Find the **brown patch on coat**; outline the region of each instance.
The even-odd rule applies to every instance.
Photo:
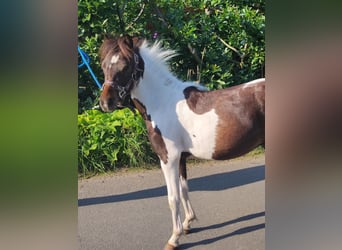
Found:
[[[152,147],[154,151],[159,157],[163,162],[165,164],[167,164],[168,160],[168,152],[164,141],[162,137],[162,134],[160,130],[157,126],[153,129],[151,116],[148,114],[146,108],[138,99],[134,98],[132,101],[139,112],[142,116],[145,122],[147,128],[149,140],[150,140]]]
[[[264,143],[265,139],[265,82],[258,83],[244,88],[240,85],[221,90],[211,91],[201,91],[194,87],[189,87],[184,90],[184,95],[190,109],[197,114],[203,114],[214,109],[219,118],[216,130],[216,139],[214,152],[211,158],[218,160],[223,160],[237,157],[247,153],[259,145]]]
[[[203,114],[210,111],[212,108],[212,102],[211,98],[207,98],[211,96],[210,93],[212,92],[198,90],[198,88],[197,88],[193,86],[185,88],[183,92],[186,99],[188,105],[191,110],[197,114]]]
[[[187,156],[188,158],[191,154],[187,152],[182,152],[181,154],[179,166],[179,176],[182,176],[186,181],[187,177],[186,162]]]

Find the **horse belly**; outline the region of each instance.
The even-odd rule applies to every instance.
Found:
[[[250,122],[246,124],[234,119],[230,119],[232,120],[223,125],[224,121],[220,121],[216,130],[217,134],[215,149],[212,158],[216,160],[223,160],[235,158],[245,154],[257,147],[259,145],[264,143],[264,137],[265,131],[264,126],[264,122],[250,120]]]
[[[189,130],[190,134],[192,137],[191,144],[189,148],[189,152],[194,156],[199,158],[206,159],[225,160],[234,158],[245,154],[264,142],[262,138],[261,133],[257,132],[253,129],[246,129],[241,137],[237,136],[238,137],[233,136],[242,132],[240,129],[235,130],[231,128],[231,132],[236,134],[228,134],[220,133],[218,123],[211,120],[211,122],[204,123],[193,130]]]

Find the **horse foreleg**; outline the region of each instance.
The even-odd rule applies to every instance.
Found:
[[[186,158],[188,155],[184,153],[182,153],[179,165],[180,180],[179,181],[180,195],[184,209],[185,213],[185,218],[183,224],[183,229],[185,234],[188,234],[190,231],[190,223],[197,218],[192,208],[188,192],[187,176],[186,167]]]
[[[165,249],[169,250],[174,249],[179,245],[179,238],[183,231],[182,225],[180,217],[180,211],[179,206],[180,202],[179,179],[179,172],[178,167],[179,157],[176,159],[172,159],[171,160],[169,156],[168,163],[164,164],[162,161],[161,165],[165,179],[167,188],[168,197],[168,201],[172,216],[173,230],[172,234],[168,241],[167,246],[166,244]]]

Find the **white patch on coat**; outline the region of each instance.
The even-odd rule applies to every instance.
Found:
[[[243,88],[249,87],[251,85],[263,82],[265,82],[265,78],[260,78],[246,83],[244,84],[242,85],[244,85]]]
[[[216,129],[219,119],[214,109],[210,110],[210,111],[203,114],[197,114],[192,111],[187,104],[186,100],[182,100],[177,103],[176,107],[176,111],[178,116],[179,121],[186,131],[188,132],[188,136],[185,137],[190,139],[192,141],[184,141],[184,146],[188,149],[190,153],[197,157],[205,159],[211,159],[215,149],[216,135]]]
[[[111,64],[116,64],[118,61],[120,57],[118,54],[117,55],[113,55],[111,59]]]

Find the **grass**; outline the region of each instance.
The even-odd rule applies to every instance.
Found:
[[[246,154],[247,155],[241,156],[244,157],[257,156],[265,153],[265,148],[262,146],[258,146],[258,147]]]

